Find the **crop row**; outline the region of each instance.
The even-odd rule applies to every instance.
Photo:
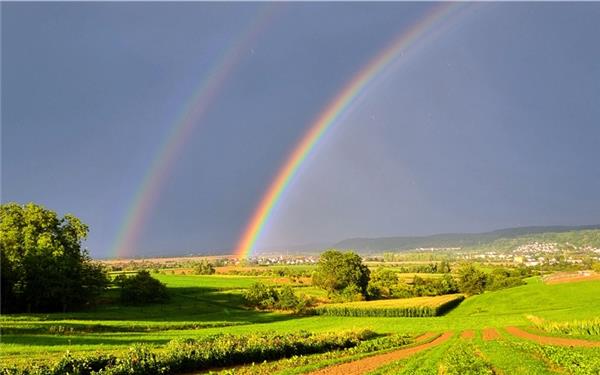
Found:
[[[265,362],[222,371],[217,373],[223,375],[229,375],[231,374],[240,375],[273,374],[273,373],[291,375],[309,373],[317,369],[355,360],[376,352],[380,353],[414,344],[414,339],[409,336],[402,334],[393,334],[362,341],[356,346],[317,354],[303,355],[296,355],[276,361]]]
[[[575,350],[575,348],[546,345],[539,345],[528,342],[511,342],[512,345],[535,355],[544,357],[548,359],[556,365],[567,370],[569,373],[577,375],[596,375],[600,374],[600,350],[595,348],[589,349]]]
[[[170,374],[191,372],[216,367],[222,367],[271,360],[303,354],[319,353],[348,348],[355,347],[363,341],[375,337],[371,331],[364,330],[336,333],[315,334],[306,332],[282,335],[271,334],[233,335],[215,335],[200,339],[173,340],[163,348],[154,350],[146,346],[134,346],[123,356],[102,355],[74,356],[68,353],[59,361],[51,365],[33,366],[25,368],[8,368],[0,369],[0,374],[7,375],[54,375],[63,374],[84,375],[101,373],[107,375]]]
[[[463,342],[458,342],[448,349],[440,366],[440,372],[449,375],[461,375],[465,374],[482,375],[494,374],[491,364],[482,358],[482,357],[471,343]]]
[[[313,310],[318,315],[340,316],[363,317],[430,317],[442,315],[458,305],[465,298],[461,295],[453,295],[452,298],[446,298],[443,300],[437,300],[437,304],[427,303],[411,305],[407,305],[402,299],[395,300],[359,302],[335,304],[321,305]],[[392,304],[394,301],[398,301],[397,305]],[[423,297],[426,298],[438,298],[436,297]],[[417,297],[410,300],[417,300]]]
[[[537,317],[531,316],[529,318],[533,323],[536,328],[552,333],[557,333],[571,335],[594,336],[600,336],[600,318],[597,318],[589,320],[579,320],[564,322],[555,322],[547,321]]]

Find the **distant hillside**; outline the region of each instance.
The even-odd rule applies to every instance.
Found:
[[[572,239],[570,235],[557,236],[552,234],[583,231],[593,231],[591,236],[587,232],[585,237],[592,241],[588,245],[593,245],[600,240],[600,225],[588,225],[584,226],[543,226],[510,228],[481,233],[458,233],[438,234],[426,236],[408,236],[373,238],[357,238],[347,239],[337,243],[332,247],[342,249],[353,249],[359,251],[369,252],[391,250],[407,250],[419,248],[446,248],[459,247],[463,248],[485,246],[496,242],[503,243],[507,240],[522,238],[529,240],[539,240],[561,242],[560,238],[570,239],[572,244],[576,244],[577,239]]]

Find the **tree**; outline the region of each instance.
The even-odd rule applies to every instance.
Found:
[[[61,218],[54,212],[34,203],[23,205],[15,203],[0,204],[0,248],[2,267],[2,311],[64,311],[92,303],[94,299],[107,285],[108,280],[105,272],[99,265],[92,263],[86,251],[80,248],[88,233],[88,227],[73,215],[68,214]]]
[[[370,277],[370,272],[367,266],[363,265],[361,257],[353,252],[342,252],[335,250],[329,250],[321,254],[316,270],[313,276],[313,283],[333,294],[338,293],[349,287],[354,287],[362,296],[367,296],[367,288]]]
[[[458,281],[458,285],[461,292],[470,295],[481,294],[485,289],[488,279],[487,275],[483,272],[472,265],[473,264],[469,264],[461,267],[458,272],[459,276]]]
[[[153,278],[147,270],[142,270],[137,272],[137,274],[129,277],[122,275],[115,279],[115,284],[120,287],[120,298],[122,303],[129,304],[142,304],[160,302],[166,301],[169,298],[166,286],[158,280]]]

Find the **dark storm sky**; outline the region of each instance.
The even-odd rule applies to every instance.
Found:
[[[300,170],[259,241],[259,249],[298,244],[333,242],[347,237],[422,234],[458,231],[478,231],[525,225],[600,223],[600,3],[491,3],[474,6],[453,19],[446,19],[443,32],[418,43],[364,94],[363,98],[323,139]],[[193,93],[266,4],[237,3],[2,3],[2,201],[37,202],[61,213],[73,212],[91,226],[87,245],[93,256],[108,256],[150,164]],[[242,52],[204,116],[198,120],[163,181],[159,198],[149,211],[133,253],[143,255],[228,251],[235,245],[255,206],[282,162],[319,113],[352,76],[393,39],[417,21],[433,6],[427,3],[298,3],[275,5],[275,14]]]

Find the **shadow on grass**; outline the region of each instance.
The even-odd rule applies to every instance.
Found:
[[[76,346],[98,346],[98,350],[103,347],[108,348],[112,346],[124,346],[136,344],[140,344],[163,345],[172,340],[169,338],[156,338],[135,336],[130,338],[124,336],[116,338],[112,337],[77,335],[2,335],[2,343],[7,344],[18,345],[30,347],[39,346],[43,347],[52,346],[61,346],[67,349],[75,349]]]
[[[128,332],[205,328],[213,326],[222,326],[283,321],[296,318],[290,314],[258,311],[244,308],[241,290],[226,290],[202,287],[178,287],[169,289],[170,300],[164,303],[149,304],[141,306],[125,305],[116,301],[114,291],[109,291],[107,294],[113,302],[105,304],[83,311],[67,313],[33,314],[5,314],[1,321],[4,332],[12,333],[22,329],[22,333],[60,333],[64,330],[88,332]],[[106,324],[101,321],[113,321],[118,324]],[[75,319],[79,322],[67,322]],[[97,331],[92,327],[97,326]]]

